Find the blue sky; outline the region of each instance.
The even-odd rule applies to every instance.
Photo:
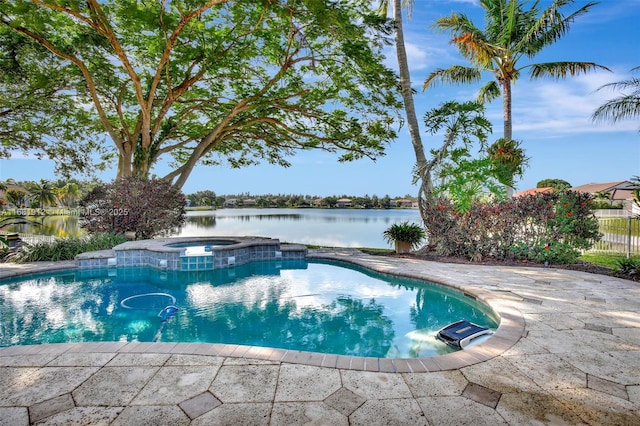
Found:
[[[615,124],[593,123],[590,116],[597,107],[620,93],[596,89],[607,83],[625,80],[631,77],[630,70],[640,64],[640,0],[602,0],[588,13],[578,18],[565,36],[537,56],[534,62],[573,61],[590,61],[607,67],[614,72],[599,71],[559,81],[545,80],[529,81],[524,74],[513,87],[513,138],[521,141],[530,161],[523,178],[515,184],[517,190],[532,188],[542,179],[553,178],[563,179],[575,186],[593,182],[610,182],[624,180],[640,174],[640,123],[636,120],[627,120]],[[387,148],[387,154],[374,162],[367,159],[338,164],[336,155],[322,152],[304,152],[290,158],[292,166],[288,168],[264,165],[235,170],[224,167],[197,167],[182,190],[187,193],[208,189],[220,194],[248,193],[253,194],[365,195],[392,196],[417,195],[417,187],[411,183],[411,169],[415,159],[406,126],[400,129],[399,138]],[[423,144],[427,150],[439,146],[443,136],[428,136],[424,130],[423,119],[425,112],[449,100],[474,100],[477,90],[475,86],[438,86],[423,93],[422,84],[426,76],[436,68],[447,68],[454,64],[466,64],[445,34],[435,32],[431,26],[436,19],[455,11],[467,14],[479,27],[483,27],[483,10],[475,0],[415,0],[412,17],[404,22],[407,47],[412,83],[417,91],[414,99],[422,128]],[[8,160],[0,160],[0,179],[32,180],[55,179],[51,161],[16,156]],[[502,137],[502,104],[500,98],[487,106],[486,114],[495,127],[491,140]],[[397,70],[394,49],[389,47],[387,64]],[[115,178],[115,169],[99,176],[106,181]],[[576,7],[587,2],[576,0]],[[549,1],[541,0],[543,7]]]

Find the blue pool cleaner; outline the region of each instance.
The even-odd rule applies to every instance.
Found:
[[[165,307],[158,315],[162,320],[164,322],[168,321],[171,317],[175,316],[175,315],[179,309],[179,308],[173,305],[172,305]]]
[[[162,331],[165,325],[171,318],[175,316],[179,308],[174,305],[167,306],[158,313],[158,316],[162,321],[160,326],[156,333],[153,341],[156,342],[160,339]]]

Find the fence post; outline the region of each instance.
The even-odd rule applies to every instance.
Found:
[[[627,248],[626,256],[628,260],[629,259],[631,254],[631,246],[632,226],[632,216],[628,216],[628,229]]]

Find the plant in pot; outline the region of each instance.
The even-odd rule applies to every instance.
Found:
[[[406,221],[401,223],[396,223],[392,225],[383,232],[383,238],[389,243],[394,243],[396,253],[400,254],[409,252],[413,249],[417,249],[426,237],[426,232],[424,228],[417,224]]]

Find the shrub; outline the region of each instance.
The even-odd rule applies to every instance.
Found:
[[[640,276],[640,258],[624,258],[622,259],[618,259],[616,265],[613,269],[614,274],[619,276],[632,278]]]
[[[100,250],[109,249],[126,241],[125,235],[107,234],[95,234],[84,237],[75,237],[55,240],[52,244],[44,242],[31,245],[25,243],[15,252],[7,255],[6,259],[15,262],[57,261],[68,260],[73,260],[75,256],[81,253]]]
[[[432,205],[425,208],[425,224],[428,230],[429,242],[440,254],[466,257],[472,260],[479,260],[487,257],[500,259],[511,258],[553,263],[574,263],[581,251],[589,249],[600,237],[598,230],[598,223],[593,213],[590,195],[569,191],[563,192],[544,193],[516,198],[507,202],[487,203],[475,202],[466,213],[457,212],[452,203],[441,197]]]
[[[174,187],[167,181],[154,179],[149,180],[137,177],[127,177],[106,185],[96,187],[79,202],[82,209],[81,226],[90,232],[107,232],[119,234],[124,234],[128,232],[135,232],[136,239],[146,239],[161,235],[182,225],[185,220],[185,211],[186,199],[183,193]]]

